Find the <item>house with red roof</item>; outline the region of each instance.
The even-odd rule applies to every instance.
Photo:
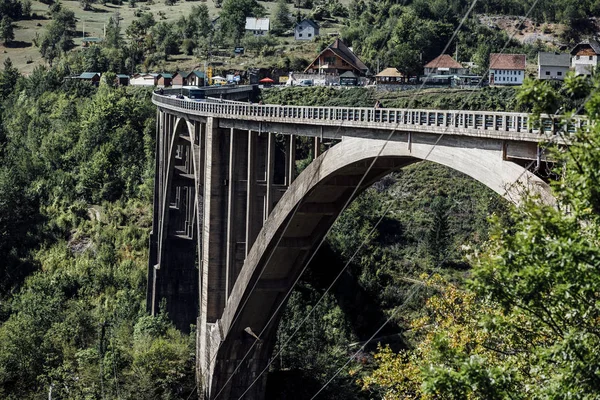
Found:
[[[495,85],[521,85],[525,77],[526,55],[522,54],[506,54],[492,53],[490,56],[489,83]]]
[[[467,69],[465,68],[448,54],[442,54],[431,61],[424,66],[424,71],[425,75],[463,75],[467,73]]]
[[[363,76],[368,73],[368,68],[352,51],[345,43],[338,38],[335,42],[323,50],[305,70],[306,73],[326,74],[333,75],[339,75],[345,72],[350,71],[359,76]]]

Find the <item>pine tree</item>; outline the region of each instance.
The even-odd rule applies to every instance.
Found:
[[[2,38],[4,45],[8,45],[14,38],[14,25],[12,20],[8,16],[4,16],[0,22],[0,38]]]
[[[276,35],[281,35],[292,26],[292,20],[290,17],[290,10],[286,0],[278,0],[278,1],[272,28],[272,33]]]
[[[436,196],[432,202],[431,207],[433,218],[431,226],[426,238],[428,250],[434,264],[437,266],[445,260],[448,250],[450,242],[450,237],[448,216],[449,207],[446,197]]]

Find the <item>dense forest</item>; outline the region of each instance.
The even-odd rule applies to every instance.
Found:
[[[71,399],[90,398],[186,398],[194,388],[194,339],[175,330],[164,313],[154,318],[145,314],[145,297],[148,235],[151,224],[151,206],[154,124],[155,113],[146,90],[126,90],[103,84],[98,89],[86,83],[63,80],[64,72],[39,68],[29,78],[23,78],[7,63],[0,77],[2,120],[0,135],[0,316],[0,397],[7,399],[30,399],[44,397]]]
[[[303,398],[314,393],[340,370],[323,394],[326,398],[431,397],[449,393],[486,398],[527,393],[530,398],[558,390],[592,393],[597,353],[597,287],[596,283],[598,155],[595,129],[577,134],[560,170],[566,179],[555,184],[561,208],[541,207],[534,202],[514,210],[496,195],[465,176],[431,163],[419,163],[389,176],[361,195],[339,219],[325,245],[293,294],[278,332],[277,355],[268,389],[271,398]],[[194,332],[187,336],[173,329],[164,311],[154,318],[145,314],[147,244],[150,225],[155,115],[146,89],[114,87],[110,79],[96,88],[84,82],[64,80],[65,70],[39,68],[25,79],[7,61],[0,75],[2,102],[0,141],[0,253],[2,278],[0,312],[0,388],[3,399],[54,398],[187,398],[196,390],[194,376]],[[500,96],[517,109],[540,111],[581,104],[592,88],[590,81],[571,77],[560,91],[548,83],[528,82],[519,91],[482,90],[474,102],[472,91],[446,93],[424,92],[419,107],[465,106],[479,109]],[[381,95],[367,90],[299,89],[264,91],[264,102],[301,99],[312,104],[370,105],[379,97],[388,106],[408,101],[401,96]],[[587,113],[595,119],[599,100],[595,94],[586,104]],[[334,277],[347,264],[339,282],[318,302]],[[391,316],[377,340],[361,346]],[[314,308],[310,322],[299,328],[299,322]],[[282,347],[294,334],[293,346]],[[357,359],[343,367],[353,354]],[[362,242],[367,244],[352,258]]]
[[[277,359],[270,372],[269,398],[308,398],[334,377],[321,396],[330,399],[379,398],[595,398],[600,382],[595,368],[600,362],[598,250],[600,197],[600,128],[595,125],[572,136],[570,151],[556,151],[558,180],[554,185],[559,207],[540,206],[533,200],[515,209],[489,190],[457,172],[426,162],[412,165],[383,179],[364,193],[340,217],[326,243],[292,295],[278,332]],[[177,23],[154,20],[153,14],[141,12],[127,31],[122,33],[118,18],[109,22],[105,44],[73,53],[74,15],[56,2],[49,9],[50,26],[39,35],[37,45],[51,68],[38,68],[25,78],[7,60],[0,76],[0,397],[8,399],[82,398],[185,399],[196,396],[194,336],[175,331],[164,311],[154,318],[145,313],[146,268],[151,214],[155,113],[146,89],[114,87],[114,75],[108,73],[98,88],[65,76],[87,70],[125,72],[154,67],[175,52],[190,52],[203,58],[211,44],[229,46],[241,40],[249,48],[274,53],[277,38],[255,39],[240,36],[241,16],[262,14],[260,3],[228,0],[219,5],[225,14],[219,31],[211,24],[203,3]],[[336,18],[345,24],[342,36],[372,68],[381,63],[411,72],[421,60],[437,56],[471,3],[464,0],[382,2],[354,0],[347,7],[336,1],[304,1],[317,20]],[[339,90],[332,88],[269,90],[262,93],[264,103],[371,106],[379,99],[385,107],[506,110],[560,113],[577,109],[597,121],[600,107],[599,82],[568,76],[564,84],[527,81],[521,89],[431,90],[415,94],[381,93],[366,89]],[[598,1],[540,0],[529,16],[539,22],[566,23],[565,41],[576,40],[589,29],[589,16],[598,15]],[[524,46],[470,17],[458,36],[459,55],[480,63],[504,45],[534,54],[537,45]],[[11,21],[29,17],[28,1],[0,0],[1,39],[11,41]],[[535,1],[478,1],[475,12],[524,15]],[[293,56],[279,58],[288,66],[306,62]],[[338,283],[325,295],[329,283],[347,265]],[[365,343],[388,318],[389,322],[374,341]],[[311,311],[311,319],[300,328],[300,322]]]

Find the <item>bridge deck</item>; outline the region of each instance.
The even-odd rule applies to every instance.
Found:
[[[215,117],[235,121],[239,124],[245,121],[250,122],[307,125],[326,127],[337,127],[419,132],[438,134],[472,136],[511,140],[534,142],[554,141],[561,144],[564,140],[556,134],[560,131],[572,133],[576,128],[584,126],[587,122],[584,117],[575,117],[566,127],[561,120],[561,116],[543,116],[537,127],[533,125],[529,114],[523,113],[479,111],[408,109],[386,108],[382,109],[354,107],[324,107],[268,105],[248,104],[228,101],[220,102],[207,101],[201,102],[159,95],[155,93],[152,100],[157,106],[180,113],[205,117]],[[324,134],[321,129],[322,137],[334,136],[331,129]]]

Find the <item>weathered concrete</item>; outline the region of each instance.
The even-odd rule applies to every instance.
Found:
[[[520,202],[525,192],[537,193],[544,202],[553,202],[548,185],[521,165],[544,162],[544,155],[537,142],[545,136],[521,125],[528,116],[505,113],[434,112],[418,110],[388,110],[378,114],[371,109],[274,108],[270,107],[173,101],[155,96],[155,103],[159,104],[154,219],[150,250],[148,303],[150,312],[157,312],[160,301],[166,298],[169,314],[179,328],[186,329],[192,322],[197,324],[197,375],[202,395],[208,398],[238,398],[268,363],[274,344],[274,336],[286,294],[296,280],[310,255],[347,203],[381,177],[404,166],[426,159],[460,171],[479,181],[514,203]],[[314,136],[313,154],[318,156],[299,176],[295,177],[295,136]],[[254,399],[262,399],[266,382],[264,375],[245,396]],[[320,155],[330,138],[340,142]],[[558,141],[558,136],[547,136]]]

